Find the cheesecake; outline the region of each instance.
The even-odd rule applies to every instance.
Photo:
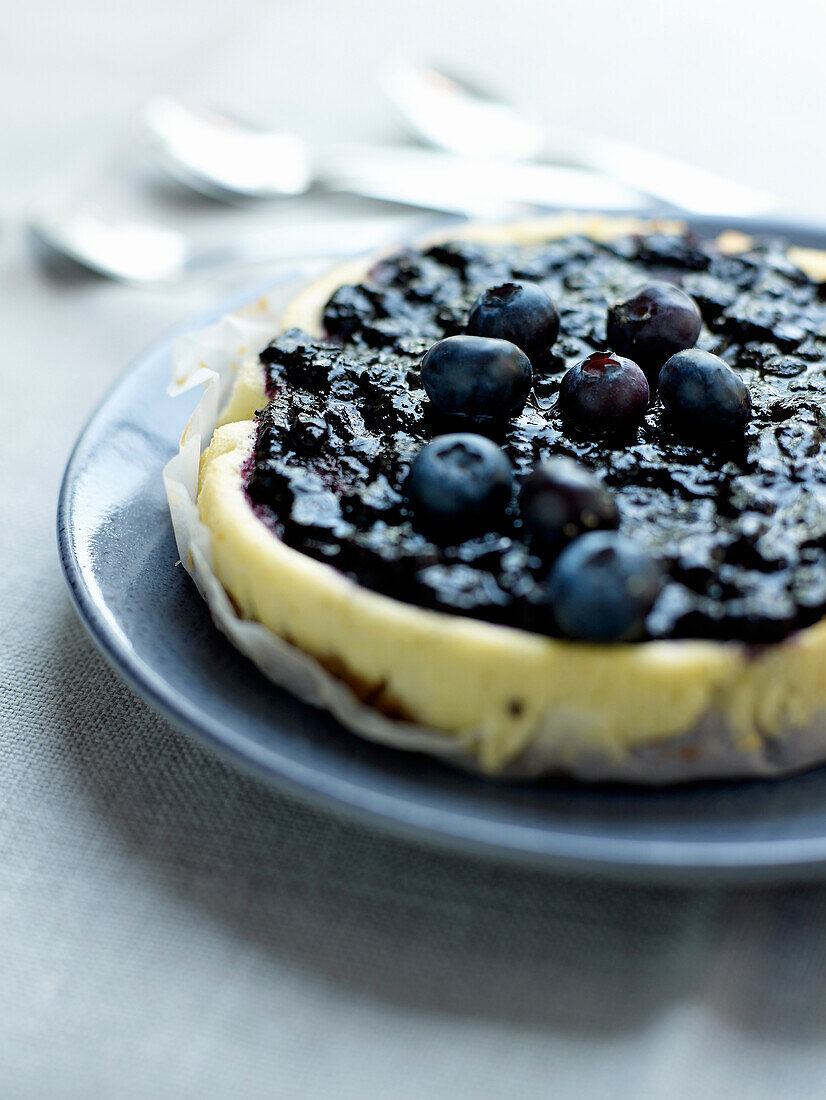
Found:
[[[565,216],[514,225],[468,226],[462,233],[342,265],[304,288],[283,312],[277,331],[238,363],[200,464],[195,504],[208,570],[235,617],[299,656],[353,700],[342,713],[350,728],[402,744],[409,729],[412,747],[445,746],[445,755],[493,775],[553,775],[666,782],[713,776],[778,774],[826,759],[826,300],[824,255],[732,232],[704,241],[676,223]]]

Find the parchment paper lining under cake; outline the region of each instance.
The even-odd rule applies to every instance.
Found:
[[[373,741],[399,749],[430,753],[463,768],[480,771],[478,761],[466,752],[459,737],[388,717],[361,701],[348,686],[325,670],[314,658],[282,640],[258,622],[241,619],[213,570],[210,532],[200,519],[196,502],[200,456],[208,444],[242,363],[258,354],[279,331],[275,299],[265,296],[247,309],[224,317],[219,323],[179,339],[174,348],[170,394],[175,395],[200,385],[205,392],[186,428],[178,452],[164,469],[164,480],[180,559],[206,602],[217,626],[270,680],[313,705],[328,711],[350,730]],[[585,749],[573,758],[569,753],[581,724],[575,715],[555,711],[547,716],[533,734],[529,748],[497,774],[503,778],[531,778],[562,773],[590,781],[614,780],[658,784],[712,777],[776,776],[807,767],[826,757],[826,713],[805,729],[794,729],[762,739],[758,746],[744,749],[720,713],[708,712],[691,732],[612,756]]]

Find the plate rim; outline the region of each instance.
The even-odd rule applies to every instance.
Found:
[[[504,823],[406,799],[310,768],[275,749],[264,755],[258,746],[202,711],[131,650],[128,638],[103,611],[88,583],[76,550],[73,522],[77,476],[108,409],[141,366],[170,349],[176,337],[206,326],[298,274],[293,269],[260,282],[167,331],[131,360],[90,414],[72,449],[61,480],[57,506],[57,542],[61,566],[75,608],[90,638],[110,665],[144,701],[204,748],[291,796],[367,826],[377,826],[401,839],[552,871],[638,881],[691,883],[778,881],[826,874],[826,837],[742,840],[706,844],[696,840],[665,840],[657,842],[532,827],[515,822]],[[826,249],[826,227],[812,223],[694,216],[682,218],[691,226],[713,232],[728,228],[780,237],[821,237]]]

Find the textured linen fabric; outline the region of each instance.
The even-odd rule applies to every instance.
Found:
[[[826,1092],[826,889],[816,884],[734,891],[645,888],[562,878],[452,855],[382,837],[282,797],[209,756],[148,709],[107,668],[78,624],[59,572],[53,528],[57,488],[70,447],[92,407],[145,344],[227,292],[223,284],[198,282],[168,291],[135,290],[34,265],[11,215],[0,228],[0,1026],[0,1096],[7,1098],[269,1097],[419,1100],[423,1097],[730,1098],[822,1097]],[[383,15],[393,5],[164,5],[143,3],[134,27],[110,5],[0,5],[14,46],[0,69],[0,91],[13,110],[0,117],[2,214],[26,206],[31,178],[48,176],[58,152],[100,136],[159,85],[180,80],[203,94],[204,74],[250,103],[266,86],[265,50],[285,50],[291,74],[306,35],[330,23],[322,44],[330,56],[354,6],[388,49],[395,32]],[[151,198],[195,225],[249,225],[256,216],[190,203],[171,193]],[[498,36],[498,5],[476,2],[451,9],[450,20],[466,19],[473,48]],[[334,124],[377,129],[375,104],[362,116],[345,84],[333,110]],[[324,118],[325,96],[306,85],[305,124]],[[589,5],[564,5],[570,34],[583,36]],[[374,63],[365,37],[352,37],[354,73]],[[430,14],[416,40],[421,49],[445,5],[415,5]],[[525,79],[537,86],[543,52],[533,44]],[[512,18],[538,20],[545,5],[516,4]],[[752,29],[744,47],[743,73],[763,39]],[[655,7],[636,3],[638,18]]]

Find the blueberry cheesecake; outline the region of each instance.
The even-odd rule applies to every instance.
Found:
[[[209,537],[212,569],[240,619],[259,624],[342,680],[373,714],[438,733],[484,770],[663,780],[738,774],[773,774],[826,759],[826,283],[823,255],[731,233],[704,241],[675,225],[561,217],[521,225],[470,227],[460,236],[349,264],[309,286],[285,311],[280,332],[240,367],[201,466],[196,508]]]

